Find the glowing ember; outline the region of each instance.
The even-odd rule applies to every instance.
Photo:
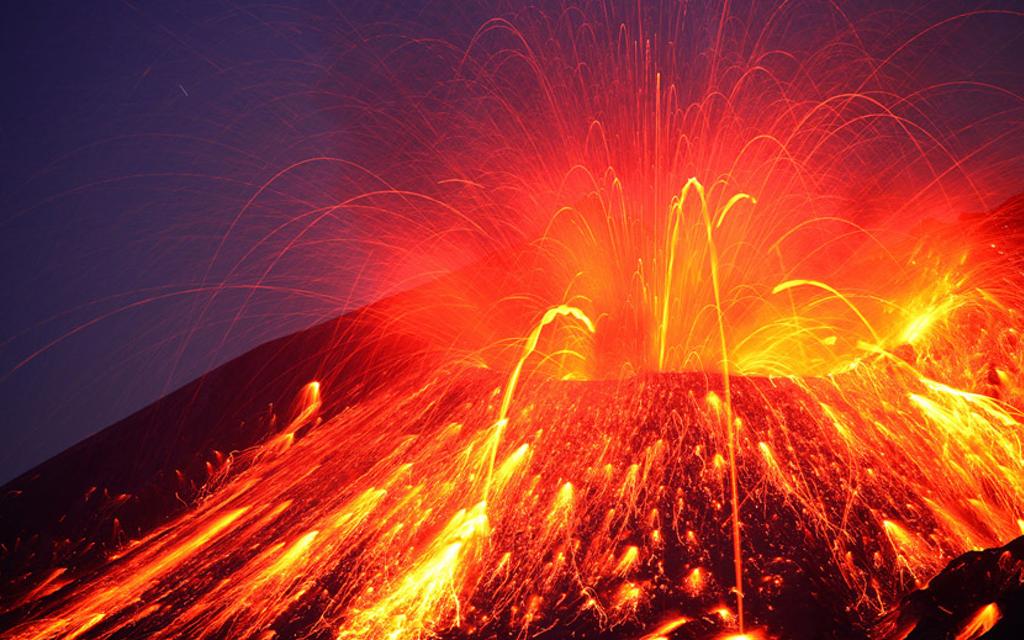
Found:
[[[993,628],[1000,618],[1000,612],[998,606],[994,603],[990,603],[979,610],[956,637],[956,640],[974,640],[979,638]]]
[[[825,51],[777,49],[770,23],[759,36],[752,22],[724,13],[709,26],[685,15],[685,4],[658,17],[617,14],[609,7],[488,23],[462,59],[450,109],[437,122],[469,148],[445,151],[437,192],[375,191],[356,200],[401,216],[436,207],[458,213],[459,255],[485,255],[466,269],[445,261],[446,235],[423,251],[419,274],[446,272],[445,277],[371,306],[359,316],[383,336],[410,336],[418,348],[366,357],[365,370],[384,371],[387,383],[357,403],[325,414],[332,389],[361,383],[350,378],[309,383],[288,425],[259,447],[236,454],[194,506],[92,570],[52,568],[29,581],[11,637],[268,637],[402,638],[553,634],[563,627],[627,631],[648,640],[673,637],[768,638],[780,603],[795,593],[829,590],[851,629],[862,631],[884,610],[966,550],[999,545],[1021,533],[1024,461],[1020,453],[1022,277],[983,224],[953,226],[975,179],[910,112],[927,106],[885,84],[885,63],[840,57],[859,32],[845,29],[826,38]],[[990,604],[958,636],[975,639],[999,618]],[[404,279],[409,266],[396,259],[381,267]],[[691,57],[687,41],[715,43]]]

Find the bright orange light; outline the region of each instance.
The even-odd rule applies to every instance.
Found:
[[[1001,613],[998,607],[995,603],[991,603],[979,609],[973,617],[968,621],[957,635],[955,640],[976,640],[992,629],[1001,618]]]

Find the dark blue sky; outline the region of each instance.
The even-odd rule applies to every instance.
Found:
[[[365,230],[358,220],[331,220],[308,232],[274,231],[296,211],[331,203],[358,186],[351,170],[323,162],[278,183],[234,227],[231,223],[264,182],[292,163],[323,155],[358,160],[368,147],[360,116],[360,100],[372,99],[376,86],[363,77],[366,34],[404,33],[409,22],[416,36],[442,37],[463,46],[494,9],[455,3],[336,2],[22,2],[5,5],[0,37],[3,96],[0,100],[0,453],[0,481],[4,481],[228,359],[264,341],[313,324],[367,301],[357,276],[370,258],[358,245]],[[980,77],[1020,88],[1020,21],[987,19],[966,38],[978,46],[963,49],[963,69],[977,68]],[[921,3],[926,22],[975,3]],[[863,12],[883,3],[858,1],[847,8]]]
[[[0,335],[0,482],[142,406],[218,363],[265,340],[309,325],[344,309],[344,285],[324,282],[333,275],[344,281],[347,269],[324,262],[329,252],[321,246],[299,268],[307,277],[306,287],[327,297],[257,293],[238,322],[232,321],[248,290],[226,291],[206,310],[211,298],[203,283],[252,283],[276,245],[261,250],[233,276],[230,271],[259,236],[280,220],[262,210],[225,241],[219,261],[210,262],[232,219],[261,184],[282,167],[310,156],[345,154],[346,133],[317,90],[340,53],[338,43],[349,27],[340,9],[328,4],[246,9],[234,3],[27,2],[6,6],[2,29],[3,96],[0,105],[0,268],[2,276]],[[280,197],[329,198],[327,187],[318,193],[307,184],[291,184]],[[283,288],[300,285],[293,269]]]

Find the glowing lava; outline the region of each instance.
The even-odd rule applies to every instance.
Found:
[[[415,245],[416,276],[446,275],[366,308],[360,315],[380,336],[409,336],[418,348],[366,357],[365,370],[384,371],[387,383],[362,400],[325,415],[332,387],[359,386],[360,379],[325,380],[303,389],[294,419],[258,448],[234,454],[229,468],[191,508],[94,568],[66,572],[62,566],[29,581],[8,637],[314,637],[318,638],[565,637],[565,629],[645,637],[757,639],[787,630],[777,611],[802,600],[862,635],[883,611],[967,549],[998,545],[1020,534],[1024,489],[1020,412],[1022,404],[1021,273],[996,245],[1019,249],[984,225],[955,223],[979,180],[927,125],[925,88],[889,87],[884,81],[893,59],[866,64],[857,29],[844,27],[792,50],[780,49],[775,36],[784,11],[762,23],[724,8],[712,21],[686,15],[685,3],[650,15],[600,6],[488,22],[461,54],[436,129],[452,134],[436,142],[436,191],[375,190],[346,202],[408,219],[435,214],[452,228]],[[999,610],[985,608],[960,634],[972,639],[996,622]],[[467,266],[444,262],[450,241],[478,259]],[[379,266],[407,282],[409,256]]]

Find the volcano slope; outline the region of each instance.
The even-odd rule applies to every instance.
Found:
[[[869,355],[828,376],[729,376],[713,371],[642,373],[589,381],[549,375],[567,327],[586,324],[584,313],[562,304],[537,323],[535,313],[505,344],[511,360],[454,348],[468,325],[436,318],[440,310],[464,309],[464,288],[443,281],[406,292],[335,320],[258,347],[10,482],[0,494],[0,626],[3,638],[519,638],[711,638],[745,631],[747,638],[976,638],[987,632],[1012,637],[1020,616],[1021,555],[1018,537],[1024,527],[1024,465],[1020,453],[1019,337],[1014,325],[992,326],[992,314],[969,305],[945,322],[942,342]],[[507,258],[473,265],[471,282],[511,290]],[[996,217],[1002,237],[1018,237],[1017,214]],[[966,372],[956,382],[927,374],[933,370]],[[471,342],[503,344],[496,335],[473,336]],[[746,621],[739,622],[739,582]],[[734,520],[731,481],[739,496]],[[542,345],[541,329],[558,339]]]
[[[361,385],[345,388],[345,367],[330,370],[336,386],[297,384],[327,372],[325,361],[366,368],[416,347],[361,330],[358,314],[261,347],[68,451],[5,487],[3,505],[4,637],[18,638],[79,637],[404,637],[434,633],[446,637],[711,637],[736,625],[730,603],[733,569],[720,376],[692,373],[641,376],[619,381],[534,381],[521,387],[506,425],[496,422],[504,377],[485,369],[432,370],[423,366],[404,378],[360,376]],[[962,575],[971,597],[945,598],[946,619],[938,621],[912,596],[878,628],[875,617],[940,570],[956,550],[936,548],[920,531],[940,530],[933,503],[944,488],[947,462],[903,451],[911,440],[886,438],[880,420],[959,410],[978,404],[999,423],[999,409],[979,397],[958,395],[913,379],[897,406],[857,404],[867,382],[851,372],[846,380],[732,378],[732,409],[740,421],[737,450],[748,618],[766,635],[790,638],[849,638],[904,633],[923,619],[938,637],[962,631],[981,593],[1019,588],[1019,565]],[[999,536],[996,524],[962,518],[963,535],[983,540]],[[289,389],[299,397],[290,413],[279,415],[264,404]],[[920,427],[943,439],[936,424],[922,420]]]

